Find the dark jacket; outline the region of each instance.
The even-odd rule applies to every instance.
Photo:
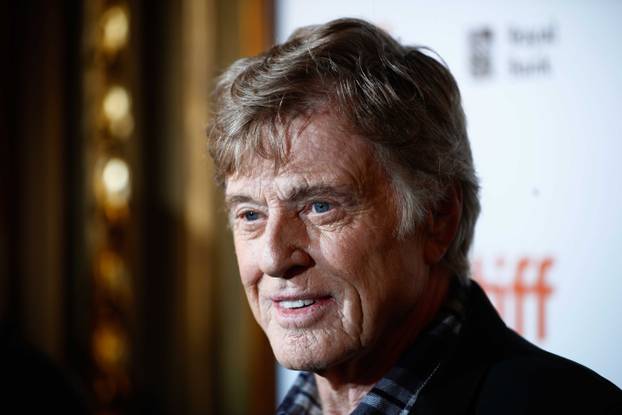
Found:
[[[448,362],[442,366],[422,392],[415,407],[415,414],[479,414],[483,415],[544,414],[622,414],[622,391],[614,385],[594,372],[576,363],[545,351],[528,342],[513,331],[506,327],[478,284],[472,283],[470,288],[467,317],[457,345]]]

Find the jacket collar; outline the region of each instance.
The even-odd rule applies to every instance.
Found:
[[[419,414],[431,413],[438,414],[461,414],[468,413],[475,401],[480,387],[485,376],[492,364],[497,360],[507,341],[507,328],[482,289],[475,281],[471,281],[468,298],[466,319],[458,340],[455,345],[455,350],[451,351],[451,356],[439,370],[437,374],[418,403],[416,409]]]

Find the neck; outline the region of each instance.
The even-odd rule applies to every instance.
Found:
[[[421,299],[412,308],[405,317],[387,330],[388,334],[363,354],[342,364],[315,374],[316,381],[324,414],[349,414],[356,408],[361,400],[373,387],[395,364],[404,351],[412,345],[420,333],[435,316],[445,300],[449,285],[450,275],[446,270],[436,269],[432,267],[430,277]]]

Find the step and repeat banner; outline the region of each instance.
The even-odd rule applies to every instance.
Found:
[[[507,324],[541,347],[589,366],[622,387],[622,177],[622,2],[615,0],[533,0],[517,2],[440,0],[436,2],[405,0],[364,1],[356,0],[276,0],[277,40],[283,42],[296,27],[324,22],[340,17],[364,18],[384,28],[403,43],[429,46],[445,60],[461,88],[475,163],[481,182],[482,213],[478,223],[472,259],[474,278],[482,284]],[[279,368],[279,392],[281,397],[291,381],[293,373]]]

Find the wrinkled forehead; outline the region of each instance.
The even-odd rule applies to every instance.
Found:
[[[253,177],[268,174],[274,175],[291,170],[304,171],[323,170],[331,168],[330,162],[340,161],[347,162],[365,161],[373,154],[371,143],[350,131],[345,125],[327,110],[323,110],[291,118],[278,123],[261,125],[249,136],[238,140],[230,150],[234,158],[225,173],[225,185],[228,178]]]

